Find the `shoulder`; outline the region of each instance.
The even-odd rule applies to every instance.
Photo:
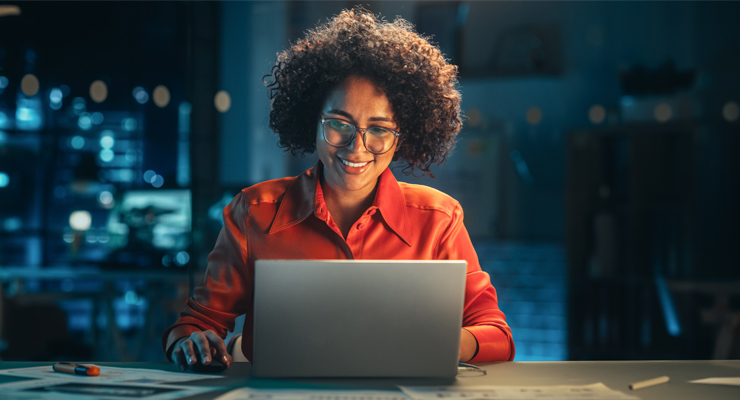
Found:
[[[456,212],[460,212],[461,208],[459,202],[450,196],[436,189],[424,185],[412,184],[403,182],[399,182],[402,191],[404,196],[407,208],[413,208],[421,210],[425,210],[441,212],[450,217]]]
[[[244,201],[248,207],[264,203],[276,203],[281,199],[290,185],[297,177],[286,177],[262,182],[246,188],[241,191],[242,196]]]

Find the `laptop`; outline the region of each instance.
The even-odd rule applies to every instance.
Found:
[[[255,266],[254,323],[252,374],[258,377],[411,377],[450,378],[457,374],[467,261],[337,260],[257,260]]]

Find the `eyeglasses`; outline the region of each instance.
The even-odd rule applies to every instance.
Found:
[[[377,126],[373,126],[366,128],[359,128],[352,124],[346,121],[338,119],[327,119],[321,116],[321,123],[324,140],[330,145],[334,147],[344,147],[350,144],[354,139],[357,132],[361,133],[364,145],[370,153],[378,155],[386,153],[392,149],[400,133],[387,128]]]

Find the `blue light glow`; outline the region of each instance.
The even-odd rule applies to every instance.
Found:
[[[518,150],[512,150],[510,153],[510,159],[514,162],[516,169],[525,185],[528,186],[533,186],[534,180],[529,168],[526,162]]]
[[[73,110],[76,115],[81,115],[86,109],[86,103],[85,99],[80,97],[75,97],[72,102],[73,106]]]
[[[131,162],[131,163],[136,161],[137,157],[137,151],[133,149],[128,149],[130,150],[127,150],[125,155],[126,161]]]
[[[129,169],[121,169],[119,172],[119,177],[120,181],[127,182],[132,182],[134,178],[134,174],[133,170]]]
[[[114,146],[115,142],[114,138],[112,136],[112,131],[107,130],[103,132],[104,136],[101,137],[100,144],[102,148],[106,149],[110,149]]]
[[[58,88],[55,88],[51,90],[50,95],[50,101],[53,103],[59,103],[62,101],[63,95],[62,91]]]
[[[151,183],[153,187],[158,188],[162,187],[164,183],[164,180],[162,176],[161,175],[157,175],[152,179]]]
[[[0,128],[6,128],[9,121],[6,113],[2,111],[0,111]]]
[[[138,303],[138,296],[136,292],[132,291],[128,291],[125,295],[125,299],[126,303],[133,305]]]
[[[99,194],[98,199],[101,204],[105,206],[113,204],[114,198],[111,192],[109,191],[104,191]]]
[[[60,85],[60,87],[59,87],[62,92],[63,96],[65,97],[69,96],[70,92],[70,90],[69,86],[65,85]]]
[[[6,219],[3,224],[4,229],[7,231],[15,231],[21,228],[22,224],[22,220],[18,217],[13,217]]]
[[[75,136],[71,139],[70,143],[71,147],[78,150],[83,148],[85,144],[85,140],[83,137],[79,136]]]
[[[101,150],[100,155],[101,160],[105,162],[109,162],[113,160],[114,156],[114,154],[112,150],[108,149],[105,149]]]
[[[31,121],[33,118],[32,110],[24,107],[18,109],[16,115],[17,119],[21,121]]]
[[[676,337],[681,335],[682,331],[674,303],[665,281],[662,276],[656,273],[655,276],[655,282],[667,330],[671,336]]]
[[[143,174],[143,178],[145,182],[150,183],[152,182],[154,178],[157,174],[152,170],[148,170]]]
[[[4,172],[0,172],[0,188],[3,188],[8,186],[10,181],[9,179],[9,175],[8,174]]]
[[[31,98],[22,98],[17,101],[16,118],[16,128],[20,130],[37,130],[41,128],[43,121],[41,110],[42,105],[39,97],[35,97]]]
[[[145,104],[148,101],[149,97],[148,93],[142,88],[142,87],[138,86],[133,89],[132,93],[136,101],[141,104]]]
[[[92,120],[89,114],[85,113],[84,113],[79,117],[78,121],[78,125],[81,129],[85,130],[89,130],[91,128],[92,124]]]
[[[189,262],[190,258],[189,254],[185,251],[182,251],[178,252],[175,258],[175,261],[178,266],[183,266]]]
[[[0,89],[4,89],[8,87],[9,82],[8,78],[5,76],[0,76]]]
[[[98,112],[94,112],[91,117],[92,119],[92,123],[96,125],[100,125],[104,120],[104,117],[102,113]]]
[[[133,131],[137,128],[137,123],[135,119],[131,118],[127,118],[122,121],[122,126],[124,130],[129,131]]]

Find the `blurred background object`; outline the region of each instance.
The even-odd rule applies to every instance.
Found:
[[[405,176],[400,166],[393,167],[398,180],[433,186],[460,200],[482,266],[498,291],[500,305],[512,327],[519,360],[670,359],[740,358],[740,165],[740,33],[735,20],[740,11],[738,2],[640,2],[372,1],[361,4],[391,21],[398,14],[432,39],[459,68],[465,123],[453,157],[433,171],[437,178]],[[239,190],[260,181],[298,174],[316,164],[317,156],[293,157],[280,151],[268,126],[269,101],[261,78],[270,70],[276,54],[320,22],[358,2],[253,1],[247,2],[10,2],[0,7],[0,357],[9,360],[161,360],[160,333],[172,322],[202,275],[222,222],[221,210]]]

